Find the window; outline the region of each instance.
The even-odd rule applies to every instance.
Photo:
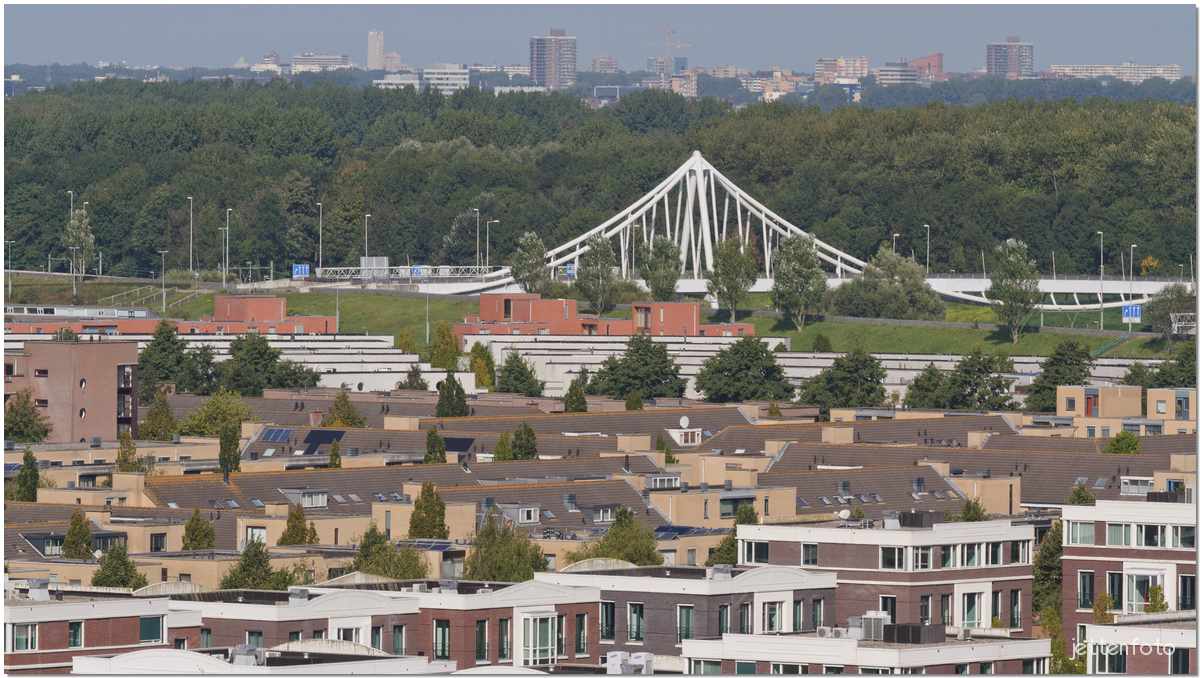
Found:
[[[48,377],[48,369],[42,368],[34,368],[34,377]]]
[[[1143,613],[1149,602],[1150,591],[1153,587],[1162,585],[1161,575],[1151,574],[1128,574],[1126,582],[1127,602],[1126,612]]]
[[[615,602],[600,602],[600,640],[615,640]]]
[[[641,603],[630,603],[627,605],[628,637],[628,641],[641,642],[644,640],[644,605]]]
[[[793,626],[792,631],[797,632],[802,630],[803,612],[803,601],[797,600],[793,602]]]
[[[984,675],[989,675],[994,673],[994,666],[992,662],[979,662],[979,674]]]
[[[555,623],[555,617],[543,616],[545,617],[525,617],[523,621],[523,645],[524,665],[548,665],[553,663],[555,659],[553,643],[555,639],[553,627]]]
[[[399,656],[405,654],[405,625],[393,625],[392,630],[392,654]]]
[[[991,597],[991,603],[990,612],[992,617],[1000,617],[1003,609],[1002,598],[1002,591],[998,589],[993,589]]]
[[[942,594],[940,598],[940,615],[941,623],[948,626],[953,625],[952,608],[952,594]]]
[[[781,617],[781,603],[775,601],[763,603],[763,622],[761,627],[764,632],[776,632],[780,631]]]
[[[447,620],[435,620],[433,654],[435,659],[449,659],[450,655],[450,622]]]
[[[37,650],[37,624],[15,624],[12,626],[13,632],[13,651],[20,651]]]
[[[1137,545],[1148,547],[1162,547],[1166,546],[1165,539],[1165,527],[1162,525],[1143,525],[1139,524],[1137,527]]]
[[[1118,646],[1105,643],[1095,645],[1096,651],[1093,657],[1093,673],[1100,674],[1122,674],[1126,672],[1126,658],[1124,646]]]
[[[1086,429],[1088,438],[1096,438],[1096,426],[1087,426]]]
[[[1024,540],[1019,540],[1010,542],[1010,563],[1019,564],[1029,563],[1029,549],[1030,545],[1028,541]]]
[[[976,592],[974,593],[966,593],[962,595],[963,603],[963,615],[962,626],[969,628],[976,628],[981,626],[981,593]]]
[[[1146,478],[1122,477],[1120,480],[1120,494],[1123,496],[1144,496],[1153,489],[1153,478]]]
[[[260,630],[248,630],[246,633],[246,644],[251,647],[255,648],[259,648],[263,647],[263,632]]]
[[[1094,545],[1094,523],[1090,522],[1085,522],[1073,521],[1069,523],[1069,544],[1080,545]]]
[[[488,658],[487,620],[484,619],[475,621],[475,659],[476,663],[487,662]]]
[[[905,569],[904,560],[904,547],[881,547],[880,554],[880,565],[881,569],[894,570],[901,570]]]
[[[1090,571],[1078,571],[1077,594],[1078,596],[1077,609],[1089,609],[1093,607],[1094,597],[1094,573]]]
[[[139,621],[139,642],[144,643],[158,643],[162,642],[162,623],[163,619],[160,615],[150,617],[141,617]]]
[[[953,568],[956,564],[956,553],[957,547],[954,545],[944,545],[940,547],[941,554],[940,563],[940,568]]]
[[[294,642],[302,640],[302,631],[291,631],[288,635],[288,642]]]
[[[1119,611],[1124,609],[1123,582],[1123,572],[1108,572],[1106,577],[1107,583],[1107,592],[1112,601],[1112,609]]]
[[[816,566],[818,563],[818,544],[805,543],[801,545],[801,566]]]
[[[518,522],[521,524],[530,524],[539,522],[539,508],[521,508],[518,515]]]
[[[577,613],[575,617],[574,642],[574,651],[577,656],[588,655],[587,640],[587,613]]]
[[[318,629],[313,631],[312,637],[315,639],[324,639],[326,635],[326,631],[323,629]]]
[[[1176,548],[1180,548],[1195,549],[1195,526],[1188,525],[1182,526],[1173,526],[1172,530],[1173,534],[1173,538],[1172,545]]]
[[[823,599],[814,599],[811,603],[811,613],[812,629],[823,625]]]
[[[747,662],[737,661],[735,664],[735,675],[755,675],[757,672],[757,667],[756,662]]]
[[[963,567],[976,567],[980,565],[980,558],[981,544],[962,544],[963,554]]]
[[[598,508],[593,511],[593,521],[598,523],[609,522],[613,522],[615,519],[615,507],[601,507],[603,508]]]
[[[694,548],[689,548],[686,552],[686,564],[690,566],[695,566],[697,563],[697,550]]]
[[[498,623],[499,637],[499,647],[498,658],[500,661],[511,660],[511,647],[512,643],[511,636],[511,618],[501,618]]]
[[[767,563],[769,555],[769,542],[764,542],[746,541],[744,549],[744,563]]]
[[[988,559],[987,564],[992,565],[999,565],[1003,564],[1002,557],[1002,542],[990,542],[988,545]]]
[[[1076,409],[1076,401],[1074,397],[1065,397],[1065,411],[1072,412]]]
[[[720,660],[705,660],[689,659],[690,664],[688,673],[692,675],[719,675],[722,673]]]
[[[266,542],[266,527],[248,526],[246,530],[246,540],[248,544],[251,541],[258,541],[264,543]]]
[[[212,634],[211,629],[205,628],[200,629],[200,648],[207,648],[211,647],[212,639]]]
[[[1186,648],[1182,648],[1176,647],[1171,650],[1170,657],[1170,675],[1185,675],[1190,674],[1190,650]]]
[[[1086,635],[1087,626],[1084,624],[1076,624],[1076,635],[1075,644],[1072,649],[1072,656],[1077,656],[1077,648],[1086,648],[1087,634]]]
[[[807,674],[807,666],[804,666],[803,672],[800,664],[790,664],[772,663],[770,671],[774,675],[800,675],[802,672]]]
[[[78,415],[80,420],[86,419],[87,413],[86,408],[80,408]]]
[[[680,643],[686,639],[691,639],[693,636],[694,607],[690,605],[679,605],[677,608],[677,625],[676,644]]]
[[[729,605],[720,605],[718,608],[718,619],[717,621],[718,635],[722,635],[729,632]]]
[[[1196,609],[1196,575],[1180,575],[1179,580],[1179,589],[1177,607],[1178,610],[1192,610]]]
[[[1045,674],[1045,659],[1022,659],[1022,669],[1021,673],[1026,675]]]
[[[888,614],[888,623],[892,624],[896,623],[896,596],[879,596],[879,609]]]
[[[823,669],[824,674],[829,675],[839,675],[844,673],[844,667],[836,665],[825,665]]]
[[[150,543],[150,548],[151,552],[156,552],[165,551],[167,533],[155,533],[150,535],[151,536]]]
[[[83,647],[83,621],[72,621],[68,623],[67,648],[78,648]]]
[[[750,603],[744,603],[739,606],[738,629],[738,633],[752,633],[752,620],[751,607]]]
[[[925,595],[921,595],[919,601],[919,622],[924,625],[928,625],[932,623],[931,610],[932,596],[927,594]]]
[[[913,568],[916,570],[924,570],[931,569],[932,565],[932,546],[923,546],[913,548]]]
[[[1131,545],[1131,528],[1130,524],[1112,523],[1106,524],[1106,544],[1110,546],[1127,546]]]
[[[327,506],[328,502],[328,494],[324,491],[304,491],[301,496],[301,500],[303,508],[323,508]]]
[[[1021,616],[1020,593],[1020,589],[1012,589],[1009,593],[1009,628],[1021,628]]]
[[[557,615],[556,620],[555,647],[556,655],[561,656],[565,655],[565,615]]]
[[[48,399],[35,399],[35,407],[46,408],[48,407]]]
[[[343,628],[339,628],[337,633],[338,639],[351,642],[359,642],[359,629],[355,627],[347,627]]]

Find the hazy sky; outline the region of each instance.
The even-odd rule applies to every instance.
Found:
[[[751,6],[691,5],[617,6],[445,5],[439,6],[305,5],[301,6],[7,5],[4,9],[5,62],[43,64],[126,60],[131,64],[228,66],[242,56],[252,63],[272,49],[285,58],[307,49],[349,54],[356,63],[365,63],[367,30],[384,30],[387,51],[398,51],[405,63],[417,66],[433,62],[528,63],[528,37],[558,26],[578,37],[578,67],[588,69],[594,55],[612,54],[625,69],[641,68],[647,57],[662,53],[665,27],[670,26],[689,47],[675,52],[688,55],[693,65],[734,64],[752,69],[777,65],[811,71],[817,56],[867,55],[873,64],[942,51],[947,71],[966,71],[983,67],[985,44],[1014,34],[1035,45],[1036,67],[1040,70],[1054,63],[1178,63],[1193,75],[1196,57],[1196,9],[1187,5],[1123,6],[898,6]]]

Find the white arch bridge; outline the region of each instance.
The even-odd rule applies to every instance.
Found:
[[[636,278],[638,243],[652,249],[654,237],[666,236],[679,247],[681,276],[677,288],[680,293],[704,293],[707,289],[704,278],[713,268],[717,247],[722,240],[735,239],[755,254],[762,274],[751,291],[769,291],[773,284],[771,265],[774,253],[782,239],[798,236],[811,238],[829,274],[828,286],[835,287],[861,274],[867,263],[795,226],[738,187],[696,151],[684,163],[650,191],[601,224],[571,240],[546,252],[546,265],[557,275],[570,275],[589,248],[586,241],[599,234],[613,242],[622,278]],[[317,271],[318,278],[329,280],[361,280],[415,284],[423,293],[464,294],[517,289],[510,269],[469,266],[398,266],[365,270],[358,267],[322,268]],[[1179,278],[1103,279],[1097,277],[1041,278],[1039,288],[1045,295],[1041,310],[1092,310],[1146,299]],[[933,275],[926,279],[931,288],[946,298],[985,304],[995,303],[986,296],[990,281],[981,275]]]

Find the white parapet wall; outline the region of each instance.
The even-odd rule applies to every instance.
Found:
[[[376,371],[342,371],[321,373],[317,386],[336,388],[344,387],[353,392],[390,391],[396,389],[396,384],[405,380],[409,367],[399,370],[380,369]],[[445,379],[447,373],[443,370],[434,369],[427,363],[420,363],[422,377],[428,385],[427,391],[436,392],[438,387]],[[479,393],[474,372],[455,372],[455,377],[467,395]]]

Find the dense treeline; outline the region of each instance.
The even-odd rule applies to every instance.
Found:
[[[1132,241],[1171,274],[1192,250],[1195,194],[1195,107],[1167,102],[1020,102],[881,110],[846,108],[830,111],[786,104],[754,105],[736,112],[714,98],[691,101],[658,90],[629,95],[614,106],[593,112],[571,95],[494,95],[471,89],[451,97],[320,83],[255,85],[201,82],[148,85],[111,80],[7,100],[5,218],[15,267],[42,267],[48,254],[62,255],[69,189],[88,204],[88,218],[109,272],[130,273],[157,269],[159,249],[169,249],[169,267],[187,267],[188,195],[195,197],[195,241],[199,267],[215,268],[226,207],[231,208],[231,261],[282,265],[316,259],[318,202],[323,202],[325,265],[356,264],[363,247],[364,214],[370,213],[370,252],[399,262],[468,263],[475,257],[475,208],[501,224],[492,228],[492,262],[506,261],[522,231],[535,229],[550,247],[591,228],[647,191],[698,148],[729,177],[787,219],[864,259],[900,232],[899,250],[923,256],[925,222],[933,225],[933,271],[979,271],[980,251],[1009,236],[1025,240],[1046,272],[1054,251],[1058,273],[1093,272],[1097,267],[1095,230],[1104,230],[1110,272]]]

